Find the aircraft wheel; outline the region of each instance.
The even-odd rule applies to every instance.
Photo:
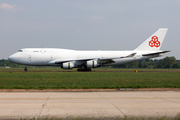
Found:
[[[78,72],[82,70],[81,69],[77,69]]]
[[[28,70],[25,66],[24,71],[26,72]]]
[[[85,69],[77,69],[78,72],[82,71],[80,72],[85,71],[92,71],[91,68],[87,68]]]

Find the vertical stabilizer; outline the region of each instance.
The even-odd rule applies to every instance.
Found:
[[[158,30],[147,39],[140,45],[135,49],[133,50],[136,51],[159,51],[161,47],[166,34],[168,29],[166,28],[159,28]]]

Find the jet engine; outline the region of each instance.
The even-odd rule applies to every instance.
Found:
[[[70,62],[65,62],[67,63],[63,63],[62,66],[63,69],[72,69],[74,66],[74,64]]]
[[[87,61],[87,68],[97,68],[98,66],[98,64],[96,60],[89,60],[91,61]]]

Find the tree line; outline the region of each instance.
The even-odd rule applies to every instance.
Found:
[[[116,68],[155,68],[153,69],[160,68],[180,68],[180,60],[175,60],[177,59],[173,56],[171,57],[166,57],[162,59],[153,59],[155,60],[149,59],[140,61],[126,64],[119,65],[117,66],[113,66]]]
[[[114,66],[109,66],[112,68],[155,68],[153,69],[160,68],[180,68],[180,60],[175,60],[177,59],[173,56],[171,57],[166,57],[162,59],[153,59],[155,60],[149,59],[145,60],[136,62],[130,63]],[[1,69],[3,67],[7,67],[16,68],[23,67],[23,65],[21,65],[11,62],[12,61],[2,59],[1,61],[0,59],[0,65]]]
[[[12,62],[8,60],[3,59],[1,60],[0,61],[0,65],[1,69],[3,67],[8,67],[17,68],[23,66]]]

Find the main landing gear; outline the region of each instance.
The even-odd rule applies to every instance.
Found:
[[[25,65],[24,71],[26,72],[28,70],[26,66]]]
[[[77,69],[78,73],[80,71],[90,71],[88,72],[92,71],[91,68],[82,68],[84,69],[80,68],[82,69]]]

